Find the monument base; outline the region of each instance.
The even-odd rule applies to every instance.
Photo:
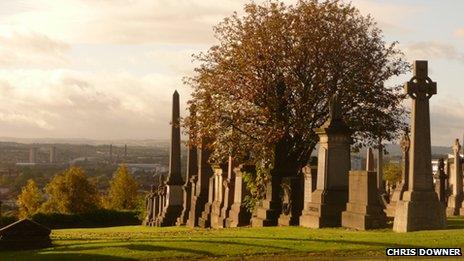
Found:
[[[396,214],[394,220],[393,231],[398,232],[405,232],[423,230],[443,229],[446,228],[446,220],[444,208],[438,199],[437,194],[433,191],[405,191],[403,195],[403,199],[397,202]]]
[[[221,209],[221,202],[216,201],[214,202],[213,203],[211,209],[211,227],[214,228],[223,228],[224,226],[224,222],[223,224],[221,217],[220,219]]]
[[[257,208],[251,220],[251,226],[254,227],[277,226],[278,222],[278,218],[281,212],[281,206],[280,202],[274,202],[265,200],[261,203],[263,204]]]
[[[175,225],[177,220],[181,213],[183,207],[180,205],[168,205],[165,209],[162,215],[161,215],[157,221],[157,226],[163,226],[161,227],[168,226],[173,226]]]
[[[315,190],[312,195],[313,202],[307,203],[306,209],[304,210],[302,215],[300,218],[300,226],[312,228],[333,227],[341,227],[341,217],[342,213],[346,208],[346,204],[348,200],[348,189],[332,189],[330,190]]]
[[[347,211],[342,212],[342,225],[343,227],[361,230],[375,229],[387,227],[387,218],[382,208],[378,207],[371,207],[353,204],[347,203]]]
[[[209,203],[209,202],[204,205],[204,209],[201,214],[198,221],[198,226],[202,228],[207,228],[211,227],[211,215],[212,203]]]
[[[207,199],[207,193],[208,192],[204,191],[199,195],[197,196],[193,196],[193,198],[191,204],[189,213],[189,217],[187,221],[186,226],[190,227],[194,227],[198,226],[199,220],[199,216],[200,218],[203,209],[202,207],[206,205]]]
[[[246,226],[250,224],[251,214],[250,212],[245,209],[246,208],[240,205],[242,204],[233,204],[229,212],[229,215],[225,222],[225,226],[228,227],[235,227]]]

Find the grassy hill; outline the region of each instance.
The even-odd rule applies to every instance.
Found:
[[[267,260],[274,257],[280,260],[300,260],[311,258],[343,257],[350,259],[355,257],[380,258],[385,258],[385,247],[459,247],[464,248],[464,218],[455,218],[449,220],[448,229],[437,231],[424,231],[408,233],[394,233],[389,229],[361,232],[341,228],[319,229],[311,229],[296,227],[241,228],[231,229],[194,229],[182,227],[154,228],[150,227],[134,226],[88,229],[69,229],[53,230],[52,235],[54,247],[42,250],[11,252],[0,252],[0,260],[98,260],[171,259],[175,258],[192,259],[212,258],[241,260],[243,258],[253,260]]]

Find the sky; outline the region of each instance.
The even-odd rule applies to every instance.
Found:
[[[242,12],[243,6],[248,0],[9,0],[0,2],[0,137],[39,138],[141,139],[168,139],[172,93],[177,89],[181,98],[181,110],[184,114],[191,90],[181,82],[183,77],[192,75],[194,66],[190,55],[206,50],[215,43],[212,27],[235,11]],[[451,145],[454,139],[464,135],[464,93],[462,76],[464,72],[464,20],[461,13],[464,8],[464,1],[401,0],[352,0],[352,4],[364,14],[369,14],[378,22],[387,42],[398,41],[408,61],[423,59],[429,60],[429,76],[438,84],[438,94],[431,98],[432,145]],[[406,81],[411,74],[390,81],[400,83]],[[286,0],[290,5],[297,0]]]

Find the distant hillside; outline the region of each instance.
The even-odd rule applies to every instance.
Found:
[[[116,146],[123,146],[126,144],[129,146],[159,146],[163,147],[169,144],[169,139],[143,139],[139,140],[135,139],[105,140],[86,139],[74,138],[64,139],[66,138],[24,138],[4,137],[0,137],[0,142],[11,142],[27,144],[39,143],[40,144],[76,144],[97,145],[101,145],[112,144]]]

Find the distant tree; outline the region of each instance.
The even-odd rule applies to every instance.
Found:
[[[402,171],[401,165],[396,163],[387,163],[384,167],[384,180],[388,181],[389,184],[394,185],[401,181],[401,177]]]
[[[70,168],[55,176],[46,187],[45,191],[48,195],[48,199],[44,204],[42,210],[45,212],[72,213],[85,213],[98,208],[100,204],[100,198],[97,189],[93,184],[89,182],[85,173],[80,167],[71,167]]]
[[[44,201],[43,195],[34,180],[29,179],[26,184],[22,189],[17,199],[17,204],[19,208],[19,218],[26,218],[31,216],[37,212]]]
[[[204,137],[211,139],[212,161],[220,163],[226,160],[232,150],[236,161],[248,160],[266,165],[274,164],[274,150],[277,144],[283,144],[286,149],[283,161],[297,164],[295,169],[299,169],[306,164],[318,141],[314,129],[319,127],[328,119],[329,101],[333,93],[338,93],[344,118],[352,131],[355,143],[358,147],[378,143],[378,138],[393,140],[404,125],[405,110],[401,103],[405,97],[400,86],[385,86],[385,82],[392,77],[406,72],[409,68],[396,44],[385,42],[381,31],[370,16],[364,16],[351,4],[336,0],[321,1],[313,0],[300,0],[294,5],[286,5],[279,1],[270,0],[261,5],[253,3],[245,5],[243,16],[236,13],[226,18],[214,29],[218,44],[213,46],[205,53],[195,56],[200,65],[195,70],[196,74],[185,81],[194,89],[190,106],[195,106],[196,116],[186,118],[185,125],[198,136],[197,144]]]
[[[113,178],[110,183],[110,187],[108,195],[104,200],[104,204],[106,208],[122,210],[125,209],[133,209],[137,208],[138,204],[138,185],[134,178],[130,174],[128,169],[126,165],[121,165],[117,170]]]

